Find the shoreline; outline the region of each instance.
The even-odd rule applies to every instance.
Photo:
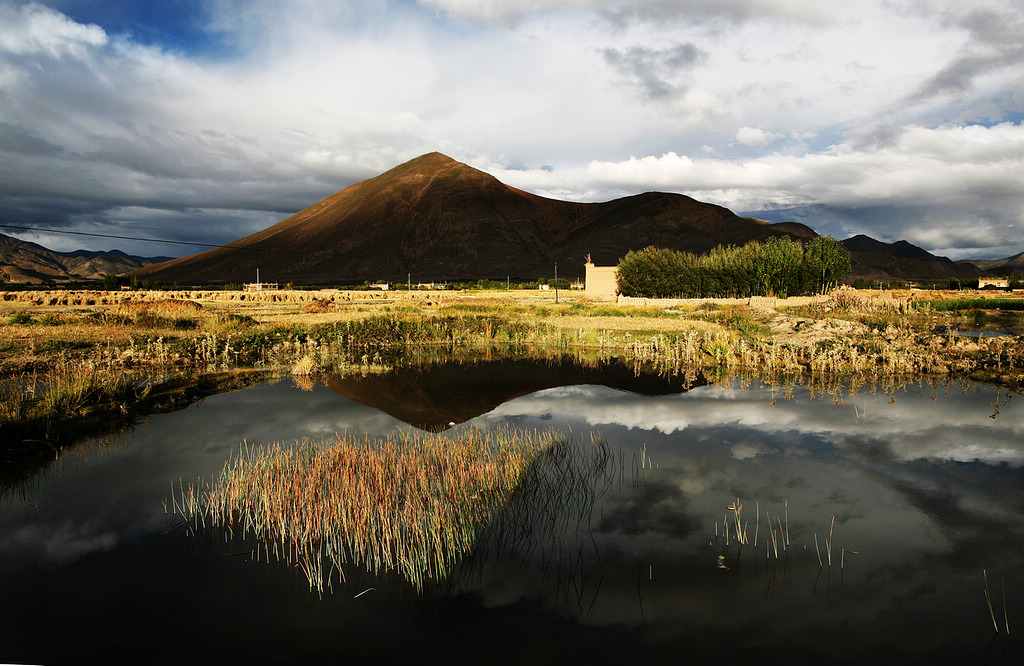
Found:
[[[64,440],[67,421],[114,414],[121,421],[148,413],[151,386],[169,387],[186,378],[232,372],[301,373],[306,378],[337,371],[384,372],[391,361],[500,347],[525,355],[561,351],[596,356],[620,356],[665,372],[702,373],[714,381],[745,374],[781,384],[804,383],[817,389],[838,391],[837,385],[890,385],[922,379],[979,381],[1018,391],[1024,386],[1024,336],[988,337],[955,333],[962,324],[1022,322],[1024,298],[966,292],[870,292],[841,288],[821,297],[784,298],[597,301],[572,291],[556,296],[550,292],[344,292],[336,290],[248,293],[181,290],[136,292],[63,291],[2,293],[0,300],[0,432],[49,441],[51,436]],[[938,311],[922,302],[991,298],[1005,310]]]

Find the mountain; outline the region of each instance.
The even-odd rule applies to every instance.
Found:
[[[1012,272],[1024,273],[1024,251],[1022,253],[1001,259],[985,260],[966,260],[957,263],[972,264],[983,270],[1005,276],[1009,276]]]
[[[117,250],[102,252],[80,250],[72,252],[56,252],[37,244],[0,234],[0,269],[8,274],[13,283],[51,284],[75,281],[101,280],[107,275],[120,275],[154,263],[166,261],[165,257],[148,258],[129,255]]]
[[[885,243],[864,235],[857,235],[841,242],[851,254],[851,278],[859,278],[884,281],[910,281],[943,282],[951,278],[969,279],[984,275],[984,271],[973,265],[955,262],[945,257],[936,256],[917,246],[903,240],[892,243]]]
[[[187,284],[252,281],[259,270],[262,280],[283,283],[335,283],[383,280],[419,282],[511,277],[532,279],[553,277],[556,261],[559,277],[582,277],[587,255],[598,265],[615,265],[629,251],[652,246],[701,253],[720,245],[739,245],[782,235],[806,241],[817,235],[810,227],[794,222],[769,223],[759,219],[739,217],[724,207],[699,202],[682,194],[650,192],[602,203],[578,203],[549,199],[505,185],[492,176],[435,152],[419,157],[379,175],[346,188],[264,230],[223,247],[140,269],[131,275],[156,281]],[[903,241],[887,244],[862,235],[843,241],[851,253],[852,279],[931,281],[976,277],[985,273],[974,266],[960,265]]]
[[[430,153],[349,187],[264,230],[219,248],[137,270],[132,275],[161,282],[195,283],[252,281],[259,269],[261,279],[274,282],[319,283],[372,280],[425,281],[509,276],[532,279],[553,276],[556,261],[559,277],[582,277],[587,254],[599,265],[615,265],[627,251],[653,245],[701,253],[721,244],[736,244],[783,235],[809,240],[816,235],[809,227],[794,223],[775,225],[737,216],[726,208],[699,202],[684,195],[652,192],[601,203],[576,203],[545,198],[505,185],[492,176],[438,153]]]

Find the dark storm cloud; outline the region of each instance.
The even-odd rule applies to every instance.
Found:
[[[59,146],[44,139],[27,128],[0,121],[0,154],[6,153],[6,159],[16,159],[20,156],[55,156],[63,153],[63,149]]]
[[[674,82],[686,70],[705,59],[706,54],[691,42],[661,49],[653,49],[642,46],[634,46],[624,50],[606,48],[601,52],[606,63],[641,87],[647,97],[657,99],[675,96],[686,89],[682,84]]]
[[[27,225],[52,228],[70,226],[73,220],[99,215],[110,207],[106,204],[101,202],[64,199],[49,197],[36,197],[0,195],[0,222],[13,225]],[[11,234],[16,232],[4,229],[0,233]]]
[[[974,9],[952,21],[952,26],[968,32],[970,39],[954,58],[927,81],[910,97],[910,101],[919,101],[946,94],[957,95],[970,91],[979,77],[996,70],[1019,65],[1024,59],[1024,21],[1019,17],[987,7]]]

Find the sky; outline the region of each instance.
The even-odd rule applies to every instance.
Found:
[[[676,192],[771,221],[798,221],[841,239],[862,233],[890,243],[902,239],[953,259],[1008,257],[1024,249],[1024,0],[860,0],[854,3],[812,0],[338,0],[52,0],[43,3],[0,0],[0,224],[191,243],[225,243],[261,230],[335,192],[427,152],[440,151],[518,188],[562,200],[603,201],[647,191]],[[192,254],[204,247],[0,228],[0,232],[60,250],[115,248],[144,256]]]

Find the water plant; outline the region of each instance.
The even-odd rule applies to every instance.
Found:
[[[305,355],[298,360],[292,367],[291,374],[295,376],[307,376],[315,374],[317,370],[317,362],[311,355]]]
[[[995,633],[1000,633],[999,625],[997,621],[988,579],[987,570],[983,569],[984,587],[984,594]],[[1010,632],[1006,602],[1005,581],[1001,579],[1002,612],[1005,631],[1008,636]]]
[[[501,522],[496,539],[507,543],[534,521],[540,506],[543,515],[589,496],[585,482],[608,461],[607,448],[598,436],[589,447],[578,446],[569,436],[555,431],[526,431],[504,428],[490,432],[474,429],[435,434],[401,430],[383,439],[369,440],[346,434],[324,443],[305,440],[292,446],[276,444],[261,448],[244,446],[208,487],[182,486],[181,501],[171,500],[174,507],[191,525],[209,525],[252,538],[304,570],[311,588],[322,592],[334,573],[344,582],[344,565],[354,565],[374,573],[396,572],[420,590],[431,579],[444,579],[486,530]],[[564,505],[551,507],[551,494],[536,491],[555,482]],[[509,519],[509,511],[518,516],[535,516],[522,523]]]
[[[766,561],[778,561],[789,556],[792,544],[791,540],[788,499],[784,499],[781,513],[773,514],[765,509],[766,533],[764,551]],[[721,539],[721,544],[727,552],[731,544],[735,544],[737,563],[745,547],[750,544],[748,533],[748,522],[743,519],[743,501],[738,497],[726,507],[727,512],[723,520],[723,529],[720,535],[717,520],[715,524],[715,540]],[[832,570],[836,516],[830,518],[828,535],[824,539],[824,555],[816,532],[811,535],[819,570],[826,567]],[[761,519],[761,508],[759,500],[755,505],[754,554],[755,558]],[[840,569],[845,569],[845,555],[860,555],[860,552],[843,547],[838,556]],[[723,561],[725,556],[720,554],[719,563]],[[806,544],[801,550],[807,551],[808,547]]]

